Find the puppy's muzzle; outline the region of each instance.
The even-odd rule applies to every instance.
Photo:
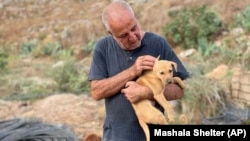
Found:
[[[173,78],[168,78],[166,82],[166,84],[171,84],[173,80],[171,79]]]

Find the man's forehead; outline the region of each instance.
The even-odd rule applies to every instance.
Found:
[[[125,17],[123,18],[119,21],[118,20],[116,21],[110,21],[110,27],[113,33],[118,34],[123,34],[128,32],[137,25],[137,24],[136,20],[132,17],[127,16],[123,16]]]

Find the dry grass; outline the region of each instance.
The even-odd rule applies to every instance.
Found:
[[[56,0],[51,1],[47,0],[43,1],[33,1],[25,0],[23,1],[11,2],[3,4],[3,8],[0,9],[0,21],[1,19],[0,28],[1,31],[0,36],[0,44],[5,45],[24,42],[31,39],[38,38],[42,35],[47,36],[53,36],[57,40],[61,40],[65,46],[84,44],[90,41],[106,34],[106,32],[101,23],[101,14],[102,10],[111,0],[95,1],[81,1],[76,0],[72,1],[64,0],[60,1]],[[162,28],[169,20],[167,11],[172,8],[196,6],[206,4],[211,7],[219,13],[221,18],[227,23],[229,23],[236,12],[238,12],[250,4],[250,0],[244,0],[240,1],[234,0],[226,0],[216,1],[206,0],[202,1],[194,0],[172,0],[168,1],[154,0],[150,0],[146,2],[133,2],[132,5],[135,10],[135,12],[142,27],[147,31],[151,31],[161,33]],[[62,37],[68,30],[70,32],[70,36],[66,39]]]

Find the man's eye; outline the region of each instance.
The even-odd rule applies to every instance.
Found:
[[[127,34],[123,34],[118,37],[120,38],[124,38],[128,35]]]

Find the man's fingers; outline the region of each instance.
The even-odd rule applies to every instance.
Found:
[[[129,81],[125,84],[125,88],[126,88],[130,86],[132,82],[130,81]]]
[[[145,56],[143,56],[141,60],[140,64],[143,69],[152,69],[153,65],[154,67],[155,58],[151,56],[147,55]]]
[[[154,63],[154,62],[146,60],[141,62],[141,66],[148,66],[153,67]]]
[[[127,93],[124,91],[126,91],[126,87],[127,89],[131,84],[132,83],[134,82],[128,81],[125,85],[123,89],[122,88],[121,93],[125,93],[123,94]]]

